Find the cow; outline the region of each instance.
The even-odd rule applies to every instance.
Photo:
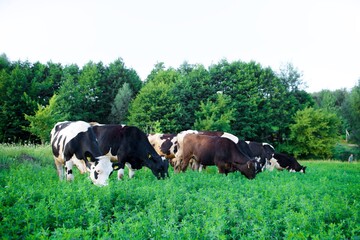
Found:
[[[174,159],[177,151],[177,134],[170,134],[156,133],[154,134],[150,134],[148,135],[148,139],[150,143],[158,154],[163,157],[167,159],[172,166],[174,166],[172,159]]]
[[[95,185],[99,186],[103,186],[107,185],[108,179],[113,170],[111,161],[109,157],[102,154],[99,147],[96,137],[90,124],[82,121],[66,121],[62,122],[58,122],[51,131],[51,140],[52,152],[54,157],[55,163],[60,180],[64,179],[64,166],[65,168],[66,180],[73,180],[72,168],[74,164],[77,166],[81,173],[90,172],[90,178]]]
[[[134,170],[140,169],[144,166],[148,167],[158,179],[168,177],[168,161],[161,158],[156,152],[149,142],[145,133],[135,126],[130,126],[111,124],[94,124],[92,128],[98,140],[101,152],[105,155],[109,156],[114,163],[114,168],[119,170],[118,175],[118,179],[122,179],[124,174],[124,168],[126,164],[129,169],[129,177],[132,178],[134,174]]]
[[[273,156],[275,152],[275,150],[273,146],[268,143],[263,143],[252,141],[245,141],[247,144],[250,151],[248,153],[250,157],[254,157],[258,158],[263,168],[262,170],[263,170],[269,167],[270,161],[270,160]]]
[[[233,141],[227,138],[197,134],[187,134],[182,139],[183,143],[182,147],[183,157],[180,163],[179,168],[175,171],[186,171],[189,164],[190,159],[194,158],[198,163],[207,166],[217,165],[219,173],[227,174],[230,172],[239,171],[249,179],[255,178],[257,170],[260,167],[256,160],[252,160],[240,150]]]
[[[273,170],[275,168],[279,170],[283,170],[286,169],[290,172],[298,172],[305,173],[306,166],[301,166],[294,157],[283,153],[275,153],[270,161],[271,165],[269,166],[269,170]]]

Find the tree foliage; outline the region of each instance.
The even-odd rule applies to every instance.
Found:
[[[359,78],[358,83],[355,87],[354,86],[348,96],[345,100],[343,106],[342,111],[344,118],[346,122],[346,129],[348,129],[350,133],[350,141],[359,145],[360,147],[360,80]]]
[[[175,121],[175,117],[178,113],[179,105],[176,101],[176,99],[171,93],[172,88],[179,75],[175,70],[171,69],[167,70],[163,70],[159,71],[154,78],[146,83],[129,107],[129,113],[128,124],[137,126],[147,132],[154,132],[153,126],[156,123],[160,124],[162,132],[177,132],[180,127],[179,127]]]
[[[295,116],[295,123],[290,126],[291,132],[290,139],[293,152],[295,156],[302,157],[312,157],[316,156],[318,157],[327,158],[331,157],[333,148],[337,140],[338,132],[338,128],[340,121],[336,114],[327,111],[322,109],[306,108],[306,109],[298,111]]]
[[[203,101],[212,100],[216,100],[216,89],[210,87],[210,75],[208,71],[201,65],[191,65],[185,62],[181,65],[177,71],[180,75],[179,79],[174,82],[171,93],[175,97],[178,104],[177,113],[174,117],[174,120],[177,122],[178,126],[175,130],[186,130],[194,128],[194,124],[196,117],[195,112],[200,110],[200,103]]]
[[[23,62],[12,62],[2,53],[0,61],[0,142],[35,140],[47,141],[46,130],[54,122],[64,120],[77,120],[122,123],[138,126],[146,132],[163,132],[174,133],[188,129],[209,129],[230,131],[242,139],[269,142],[279,149],[291,149],[301,155],[310,155],[327,156],[329,152],[325,146],[321,152],[300,150],[295,143],[296,135],[294,126],[300,125],[298,113],[305,109],[314,107],[314,117],[303,115],[304,123],[318,119],[317,125],[329,125],[328,115],[315,118],[317,111],[336,114],[341,122],[341,128],[336,124],[331,127],[334,132],[344,134],[346,129],[350,134],[350,142],[360,143],[359,108],[359,86],[355,86],[350,92],[344,89],[333,91],[324,90],[311,95],[304,90],[305,86],[300,72],[291,64],[284,65],[278,73],[253,61],[249,62],[222,60],[206,68],[200,64],[190,64],[185,62],[177,68],[166,68],[163,62],[158,62],[143,83],[135,71],[128,68],[120,57],[107,66],[102,63],[89,62],[81,68],[74,64],[63,67],[59,64],[48,62],[48,64]],[[322,143],[322,138],[317,142],[319,147]]]
[[[55,106],[58,112],[68,115],[69,120],[80,120],[102,122],[107,122],[115,119],[110,119],[111,111],[116,95],[124,83],[128,83],[129,89],[133,92],[138,92],[141,86],[141,81],[134,70],[126,68],[121,59],[117,59],[114,63],[111,63],[108,67],[99,62],[100,63],[89,62],[81,69],[76,65],[70,65],[65,67],[63,71],[62,82],[60,89],[58,91],[58,99]]]
[[[2,82],[0,92],[2,92],[1,107],[1,111],[0,115],[1,123],[0,139],[4,142],[9,142],[25,140],[30,140],[30,134],[23,130],[22,126],[26,126],[29,124],[25,119],[23,114],[26,113],[30,114],[32,110],[36,106],[27,92],[30,87],[30,83],[29,78],[31,73],[30,70],[30,63],[27,62],[23,64],[19,63],[9,72],[3,70],[0,78]]]
[[[118,92],[115,98],[113,103],[111,105],[111,113],[109,117],[109,121],[112,123],[116,123],[119,124],[125,122],[125,120],[128,114],[128,108],[133,96],[133,92],[130,88],[129,84],[125,82],[121,88],[119,88]]]
[[[29,127],[24,128],[35,136],[39,138],[43,144],[50,141],[50,134],[49,134],[55,123],[59,121],[67,120],[68,118],[67,114],[61,114],[55,111],[56,100],[58,99],[56,94],[49,100],[49,105],[45,106],[38,104],[38,108],[34,115],[29,115],[25,114],[25,119],[30,122]]]
[[[213,102],[208,99],[206,103],[202,102],[200,104],[200,110],[195,113],[196,119],[194,125],[194,129],[204,130],[217,131],[232,132],[230,122],[234,120],[235,109],[231,108],[231,98],[226,96],[222,94],[218,94],[215,102]]]

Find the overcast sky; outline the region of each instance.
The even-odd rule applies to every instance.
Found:
[[[334,90],[342,88],[353,88],[360,78],[360,0],[212,0],[127,0],[0,0],[0,53],[5,53],[11,61],[52,62],[67,65],[75,62],[81,67],[90,61],[101,62],[107,65],[118,58],[122,58],[126,66],[137,71],[140,77],[144,80],[157,62],[164,62],[166,67],[178,68],[185,60],[191,64],[202,64],[207,67],[224,59],[230,61],[241,60],[247,62],[253,60],[265,67],[269,66],[277,72],[281,65],[291,62],[303,75],[303,79],[308,85],[307,92],[315,92],[324,89]]]

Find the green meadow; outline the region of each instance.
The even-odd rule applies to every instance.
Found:
[[[73,182],[59,181],[52,157],[50,146],[40,146],[0,145],[0,239],[7,239],[360,239],[360,164],[334,161],[298,161],[307,167],[306,174],[276,171],[259,173],[254,180],[249,180],[237,172],[227,176],[218,174],[216,167],[211,167],[202,172],[189,171],[175,175],[170,168],[170,178],[165,180],[156,180],[149,169],[144,168],[136,172],[134,179],[117,180],[116,173],[111,176],[109,186],[100,188],[93,185],[86,174],[82,175],[74,168],[75,178]]]

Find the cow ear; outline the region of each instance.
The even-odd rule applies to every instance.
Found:
[[[118,171],[120,167],[117,163],[113,163],[112,166],[114,171],[115,170],[116,171],[117,169]]]
[[[84,154],[85,160],[86,161],[94,162],[95,160],[93,156],[90,152],[86,151]]]

